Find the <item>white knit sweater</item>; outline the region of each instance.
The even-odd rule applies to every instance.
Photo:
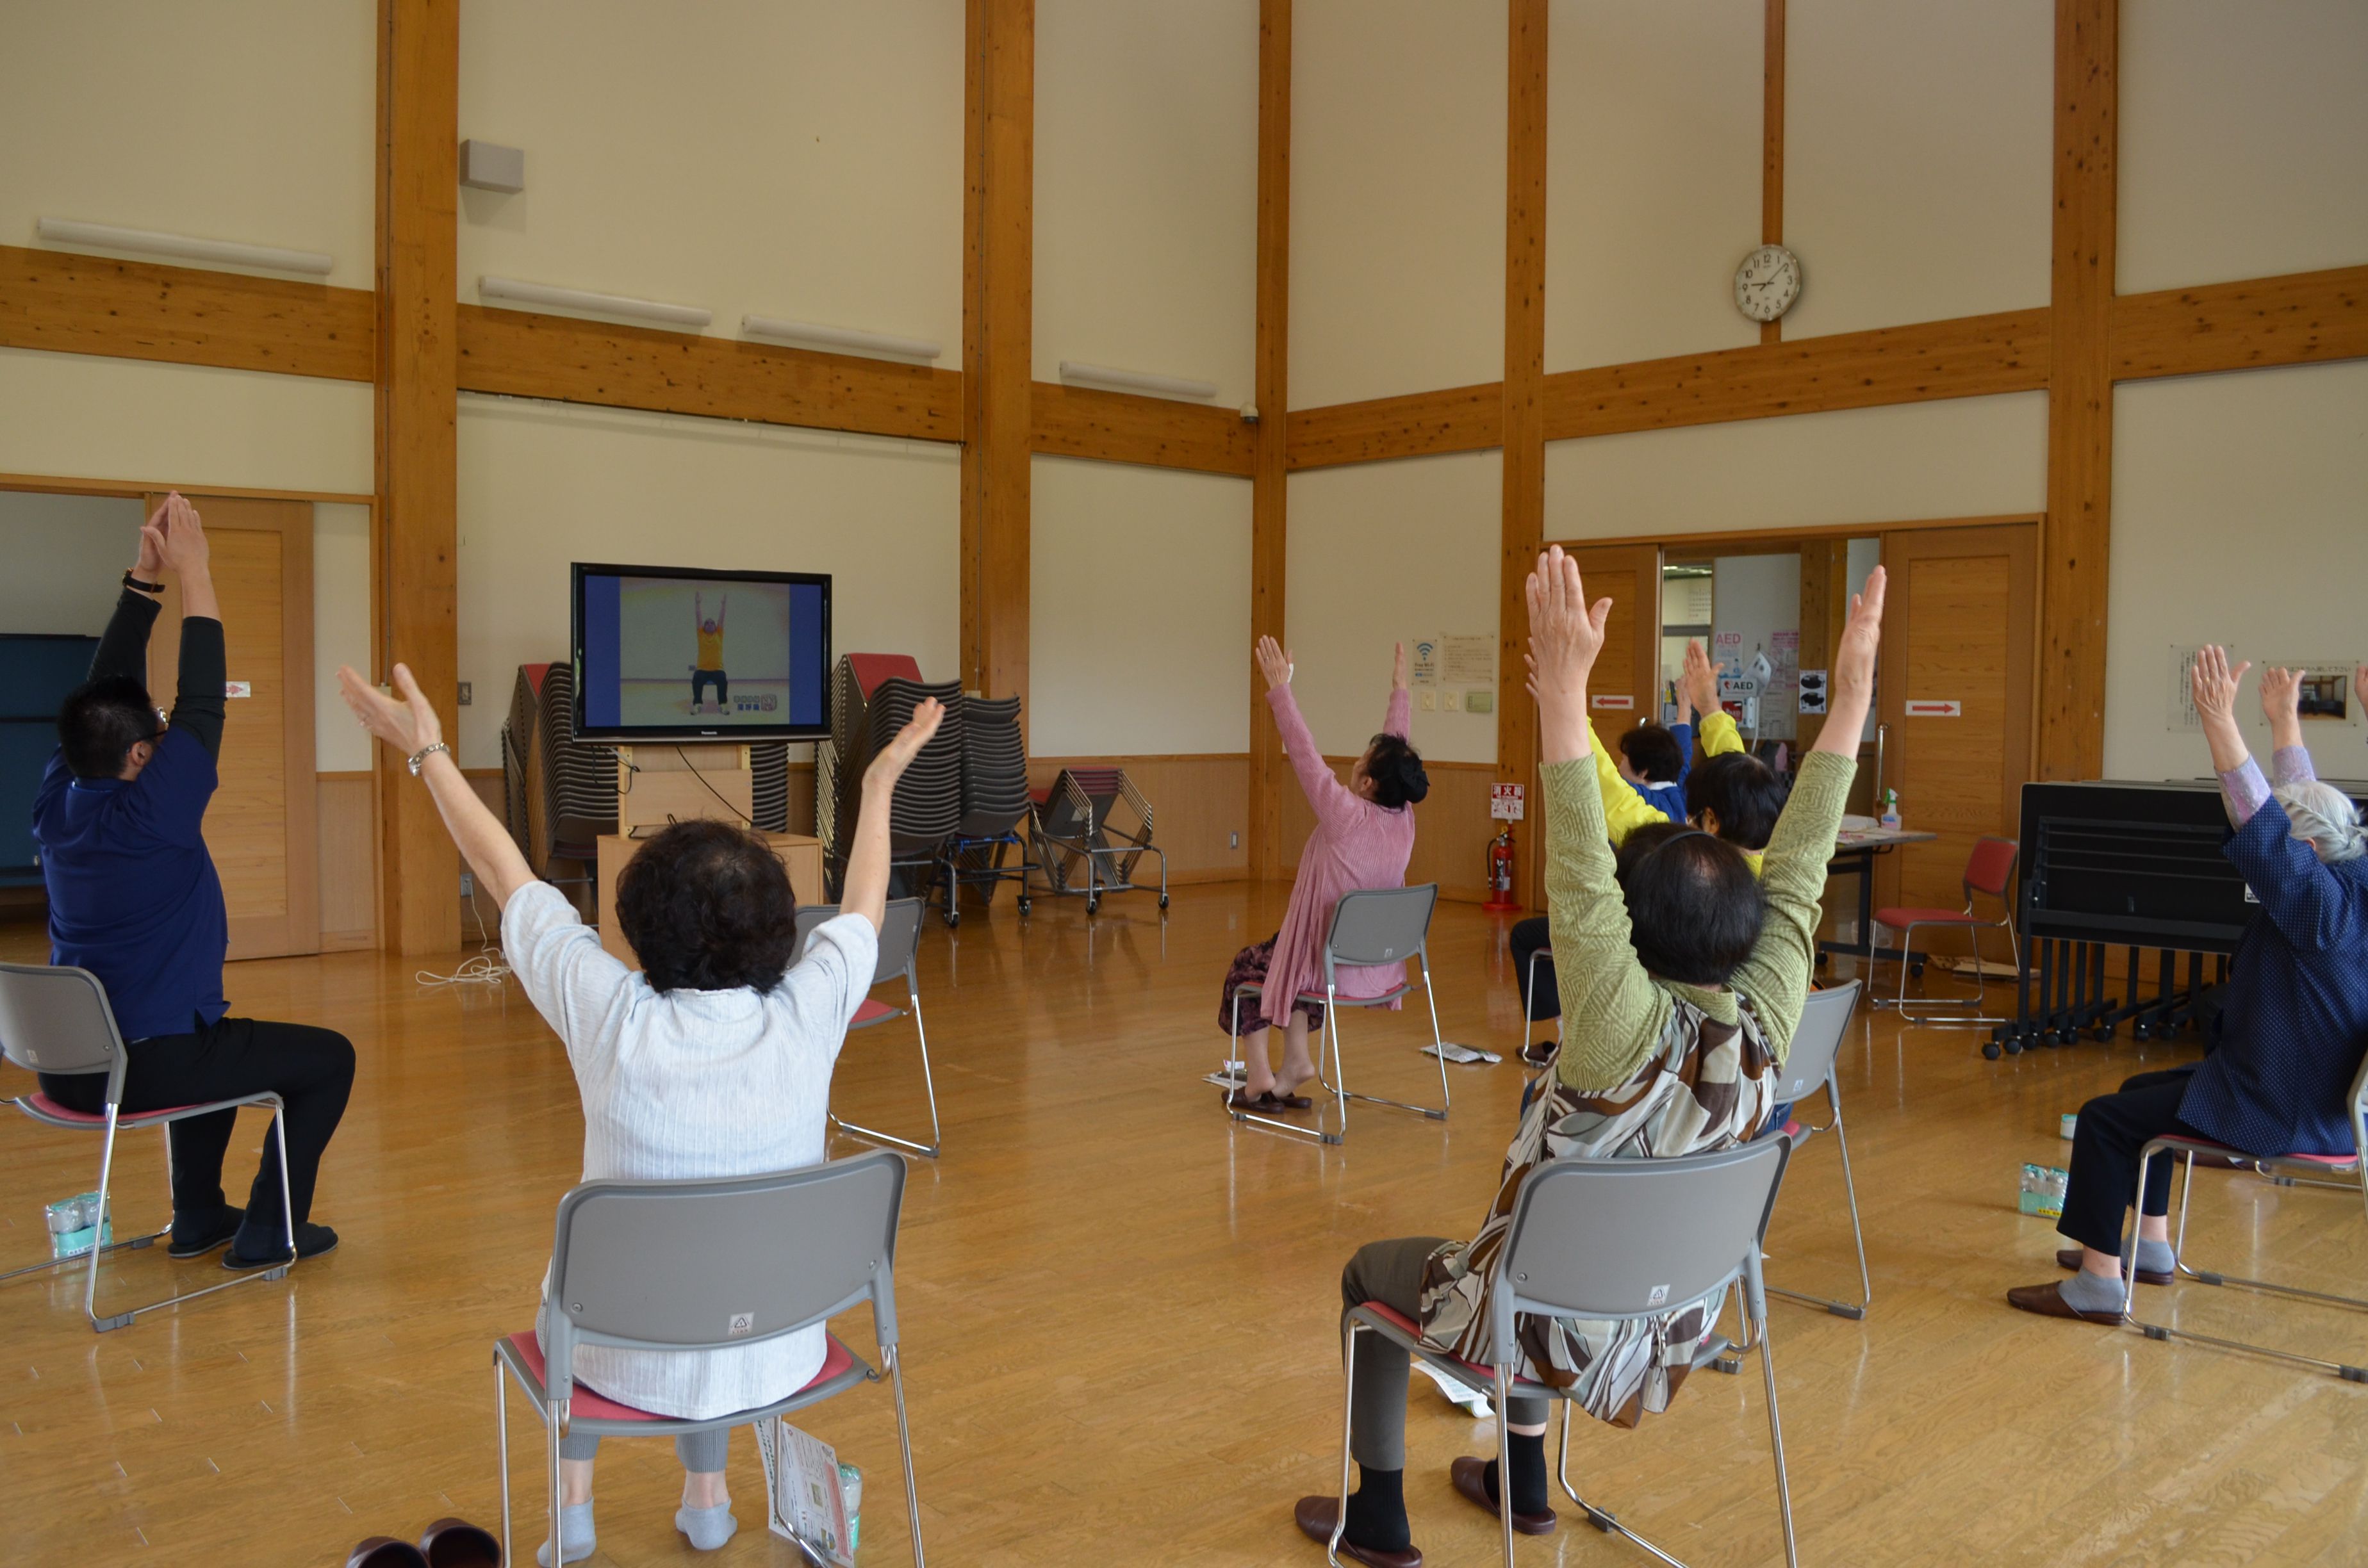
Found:
[[[654,992],[643,975],[609,956],[557,889],[534,881],[510,899],[502,916],[502,949],[529,998],[564,1040],[578,1083],[585,1119],[584,1180],[718,1178],[763,1174],[815,1165],[825,1158],[829,1079],[849,1022],[872,983],[878,933],[861,915],[841,915],[818,927],[803,958],[774,990]],[[579,1346],[574,1361],[577,1380],[615,1401],[664,1415],[703,1420],[778,1401],[810,1381],[825,1360],[825,1329],[817,1326],[753,1345],[705,1351],[655,1352]]]

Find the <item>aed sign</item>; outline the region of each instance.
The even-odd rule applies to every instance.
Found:
[[[1960,700],[1921,699],[1910,699],[1905,702],[1905,715],[1912,717],[1941,717],[1954,718],[1962,716],[1962,704]]]
[[[1633,694],[1594,694],[1591,698],[1591,707],[1597,710],[1610,710],[1629,711],[1634,709],[1634,699]]]
[[[1490,815],[1493,820],[1523,821],[1525,786],[1519,783],[1497,783],[1493,786]]]

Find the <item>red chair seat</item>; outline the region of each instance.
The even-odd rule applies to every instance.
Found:
[[[860,1006],[852,1018],[849,1028],[860,1028],[903,1016],[902,1011],[884,1003],[867,997]]]
[[[2175,1146],[2224,1154],[2241,1160],[2263,1159],[2312,1164],[2335,1168],[2352,1168],[2357,1165],[2357,1154],[2324,1154],[2294,1153],[2273,1155],[2253,1155],[2233,1146],[2205,1139],[2179,1137],[2163,1139],[2165,1142]]]
[[[2000,921],[1968,915],[1962,909],[1901,906],[1878,909],[1873,916],[1877,923],[1895,929],[1901,929],[1911,924],[1923,925],[1994,926]]]
[[[629,1422],[664,1422],[678,1419],[620,1403],[598,1393],[579,1381],[575,1386],[570,1403],[570,1420],[582,1419]],[[544,1355],[533,1331],[510,1335],[508,1341],[539,1386],[548,1386]],[[810,1388],[845,1373],[854,1365],[853,1355],[833,1335],[826,1335],[826,1355],[821,1369],[805,1387]]]
[[[1411,1337],[1421,1340],[1420,1326],[1403,1313],[1378,1301],[1370,1301],[1362,1304],[1365,1311],[1387,1321]],[[1484,1386],[1493,1386],[1494,1369],[1485,1365],[1470,1362],[1462,1358],[1450,1356],[1452,1359],[1467,1368],[1479,1379]],[[1536,1386],[1531,1379],[1517,1376],[1514,1381],[1516,1388]]]
[[[102,1113],[85,1113],[68,1108],[39,1091],[19,1098],[20,1108],[40,1119],[64,1124],[104,1128],[107,1119]],[[193,1106],[185,1105],[135,1113],[119,1112],[118,1128],[132,1128],[189,1110]]]

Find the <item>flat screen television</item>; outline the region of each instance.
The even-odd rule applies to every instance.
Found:
[[[573,564],[573,658],[576,729],[583,737],[613,742],[814,739],[830,734],[827,686],[831,657],[831,577],[826,574],[580,563]]]

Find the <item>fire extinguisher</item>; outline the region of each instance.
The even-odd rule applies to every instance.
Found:
[[[1488,898],[1483,908],[1497,912],[1518,910],[1520,906],[1513,896],[1514,854],[1510,826],[1508,823],[1490,843],[1486,850]]]

